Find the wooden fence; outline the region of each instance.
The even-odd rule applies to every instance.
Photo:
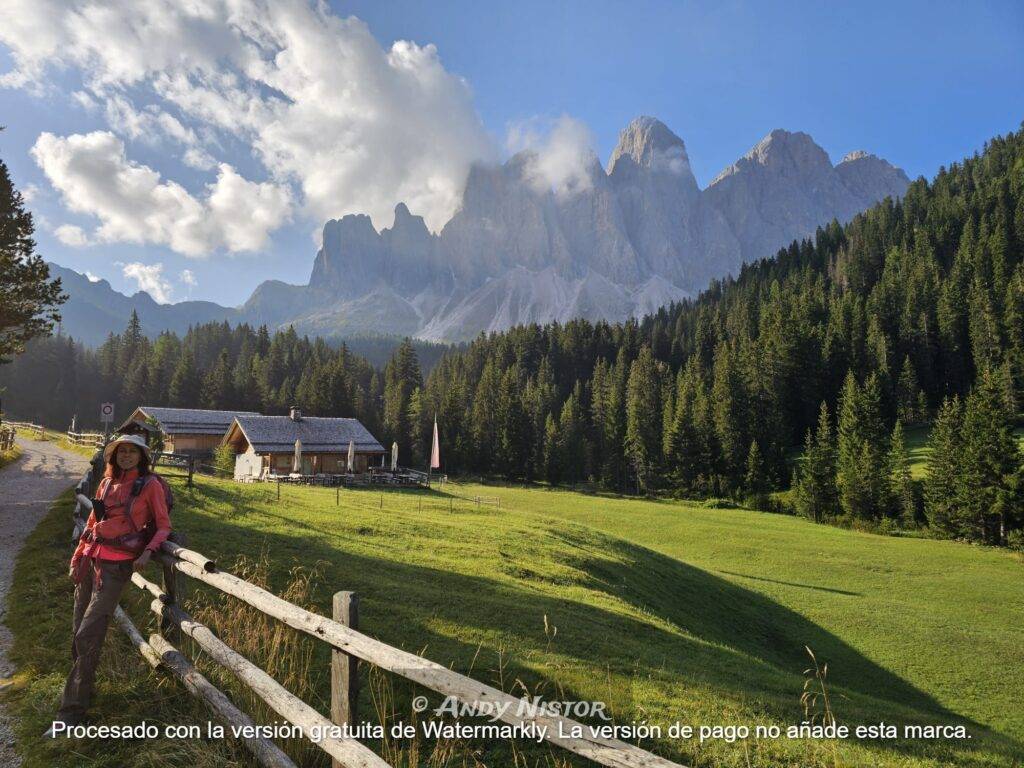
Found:
[[[334,768],[389,768],[388,764],[369,748],[334,727],[357,724],[358,662],[364,662],[405,678],[425,688],[474,706],[493,706],[500,719],[516,727],[547,727],[547,741],[601,765],[616,768],[678,768],[682,766],[625,742],[594,735],[589,728],[566,717],[522,705],[522,700],[425,658],[391,646],[358,631],[359,598],[354,592],[335,592],[331,618],[306,610],[219,568],[214,560],[184,546],[187,542],[179,535],[176,542],[164,542],[156,558],[163,567],[162,587],[135,573],[131,583],[154,596],[150,608],[161,620],[161,631],[145,640],[120,607],[114,618],[150,665],[176,675],[192,695],[203,701],[216,717],[230,726],[252,724],[251,720],[193,667],[172,643],[187,634],[204,653],[225,668],[287,722],[299,727],[308,740],[331,757]],[[287,625],[331,646],[331,715],[329,719],[288,691],[267,673],[228,646],[184,611],[178,601],[178,574],[189,577],[249,605]],[[242,742],[261,764],[270,768],[295,768],[294,763],[270,740],[250,737]],[[314,728],[325,737],[313,740]]]
[[[35,432],[37,439],[44,439],[44,426],[28,422],[6,421],[5,424],[14,428],[30,432]]]
[[[78,446],[92,448],[102,448],[105,443],[105,439],[104,434],[87,432],[75,432],[68,430],[66,434],[67,440],[72,444]]]
[[[182,470],[178,475],[186,478],[187,488],[193,488],[193,478],[197,465],[194,455],[152,451],[151,455],[154,468],[160,471],[165,476],[169,474],[165,470],[169,468]]]
[[[7,451],[14,447],[16,434],[15,428],[4,426],[0,428],[0,451]]]

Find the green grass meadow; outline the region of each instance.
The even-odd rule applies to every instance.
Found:
[[[607,702],[617,722],[792,725],[823,710],[820,696],[808,713],[800,702],[812,664],[806,645],[823,666],[831,709],[841,724],[964,724],[971,738],[963,741],[745,739],[737,742],[658,739],[641,746],[688,766],[1014,766],[1024,760],[1024,562],[1015,553],[928,539],[886,537],[813,524],[800,518],[684,502],[632,499],[536,488],[450,484],[433,491],[342,490],[287,487],[248,486],[202,477],[190,493],[176,480],[175,526],[189,534],[190,546],[328,616],[335,590],[359,592],[361,630],[394,646],[417,653],[511,692]],[[67,508],[59,505],[36,530],[19,559],[8,619],[16,633],[15,660],[22,666],[11,699],[20,717],[27,766],[209,766],[249,762],[238,746],[227,742],[43,743],[34,738],[47,726],[68,665],[71,584],[63,576],[68,553]],[[323,711],[328,711],[329,649],[281,629],[198,585],[189,585],[186,603],[224,638]],[[205,722],[208,717],[176,681],[153,673],[112,627],[94,717],[101,722]],[[476,766],[591,765],[557,748],[503,743],[372,743],[393,765]],[[411,718],[410,698],[425,692],[436,705],[441,697],[364,666],[360,716],[376,721]],[[123,603],[146,635],[154,626],[137,589]],[[236,685],[200,658],[200,667],[244,704]],[[302,764],[328,765],[314,751],[285,744]],[[276,719],[256,709],[258,723]]]

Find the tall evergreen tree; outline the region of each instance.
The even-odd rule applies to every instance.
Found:
[[[891,436],[888,462],[889,466],[890,494],[894,502],[893,516],[899,519],[903,527],[908,528],[917,527],[917,505],[915,489],[901,421],[897,419]]]
[[[826,403],[822,402],[819,413],[817,431],[808,428],[802,465],[795,490],[796,507],[799,513],[818,523],[835,516],[839,511],[839,494],[836,482],[836,459],[837,451]]]
[[[400,455],[411,456],[417,437],[417,430],[409,418],[410,401],[414,391],[423,386],[422,374],[416,352],[410,339],[406,338],[395,351],[385,368],[384,379],[384,427],[387,440],[398,442]]]
[[[191,349],[185,348],[177,363],[169,387],[169,397],[171,405],[177,407],[195,407],[200,401],[202,384]]]
[[[959,495],[961,488],[959,479],[963,446],[962,431],[963,408],[959,398],[954,396],[944,402],[938,413],[931,433],[929,458],[924,486],[925,510],[929,525],[945,536],[956,537],[965,535],[968,525],[962,510]]]
[[[661,414],[658,399],[660,385],[654,359],[650,347],[644,346],[631,366],[627,385],[625,453],[635,474],[638,487],[646,492],[654,486],[656,479],[655,473],[659,462],[661,448],[660,421]]]
[[[24,352],[25,344],[31,339],[49,334],[55,323],[60,321],[59,306],[68,298],[61,291],[60,279],[50,280],[49,268],[41,256],[35,253],[34,226],[31,213],[25,210],[23,197],[13,184],[6,164],[0,159],[0,364],[7,362],[12,356]]]

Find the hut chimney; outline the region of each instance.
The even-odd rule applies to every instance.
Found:
[[[297,406],[292,406],[290,409],[289,416],[292,421],[300,421],[302,417],[300,408]]]

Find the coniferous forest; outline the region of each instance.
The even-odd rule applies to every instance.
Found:
[[[15,414],[64,428],[75,413],[88,425],[99,401],[113,398],[122,416],[137,404],[246,409],[279,414],[295,402],[309,414],[357,416],[384,442],[398,441],[403,463],[425,463],[435,414],[440,428],[444,470],[522,481],[589,483],[612,490],[745,499],[765,508],[782,505],[820,521],[836,520],[878,527],[927,528],[939,535],[994,544],[1019,544],[1024,523],[1024,471],[1013,430],[1024,396],[1024,130],[989,142],[983,152],[912,184],[903,200],[881,202],[845,226],[834,223],[709,288],[696,300],[663,308],[640,321],[520,326],[446,353],[425,377],[411,342],[402,343],[381,371],[348,350],[280,331],[212,324],[147,340],[136,322],[93,352],[62,336],[39,340],[0,372],[4,403]],[[905,429],[933,424],[928,474],[923,482],[912,479],[906,457]],[[789,488],[785,503],[770,494]]]

